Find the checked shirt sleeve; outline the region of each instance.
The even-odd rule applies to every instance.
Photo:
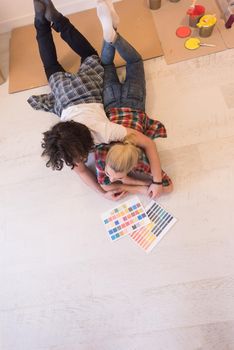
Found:
[[[108,150],[109,150],[110,146],[105,144],[101,144],[97,146],[95,150],[95,158],[96,174],[97,180],[100,185],[110,185],[111,183],[109,178],[105,173],[106,158]]]

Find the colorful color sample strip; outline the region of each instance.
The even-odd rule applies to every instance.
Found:
[[[127,201],[115,208],[103,214],[102,215],[102,219],[108,234],[112,241],[114,241],[141,228],[146,225],[150,223],[150,220],[147,215],[144,208],[138,198],[135,197]]]
[[[146,206],[146,212],[149,218],[152,222],[154,226],[148,225],[130,234],[130,237],[143,249],[148,253],[152,250],[155,245],[159,243],[159,242],[173,225],[174,225],[177,219],[167,212],[167,211],[154,201],[153,200]]]

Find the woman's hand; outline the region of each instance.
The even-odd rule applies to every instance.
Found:
[[[121,199],[126,197],[128,194],[128,192],[126,191],[110,190],[112,191],[108,191],[103,194],[104,198],[115,201],[117,201]]]
[[[148,188],[148,189],[147,193],[150,198],[154,199],[159,197],[163,192],[163,186],[161,185],[154,184],[152,183]]]

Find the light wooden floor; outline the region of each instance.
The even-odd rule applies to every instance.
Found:
[[[167,127],[169,139],[158,142],[163,166],[174,180],[175,190],[172,195],[159,199],[160,203],[178,218],[178,222],[156,248],[148,256],[127,238],[113,244],[108,239],[99,216],[102,212],[113,207],[113,203],[103,199],[82,184],[77,176],[68,169],[57,173],[45,167],[45,163],[40,157],[41,133],[56,122],[56,117],[42,112],[33,111],[25,102],[30,94],[49,91],[43,88],[11,95],[7,95],[7,83],[0,87],[0,252],[0,350],[206,350],[234,350],[234,344],[234,121],[234,49],[174,65],[167,66],[163,58],[154,59],[145,63],[148,93],[147,106],[148,114],[159,118]],[[4,74],[7,70],[8,52],[8,35],[0,37],[0,63]],[[145,205],[148,198],[140,197]]]

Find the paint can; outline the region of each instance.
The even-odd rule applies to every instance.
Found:
[[[202,16],[204,16],[205,12],[205,7],[201,5],[195,5],[194,7],[190,7],[187,12],[187,13],[189,16],[189,25],[192,27],[196,27],[197,23],[198,23]]]
[[[197,26],[199,29],[199,36],[202,37],[207,37],[211,36],[212,33],[215,25],[217,21],[217,19],[215,15],[204,15],[200,20],[198,24],[197,22]]]
[[[149,0],[149,6],[151,10],[156,10],[160,8],[161,6],[161,0]]]

